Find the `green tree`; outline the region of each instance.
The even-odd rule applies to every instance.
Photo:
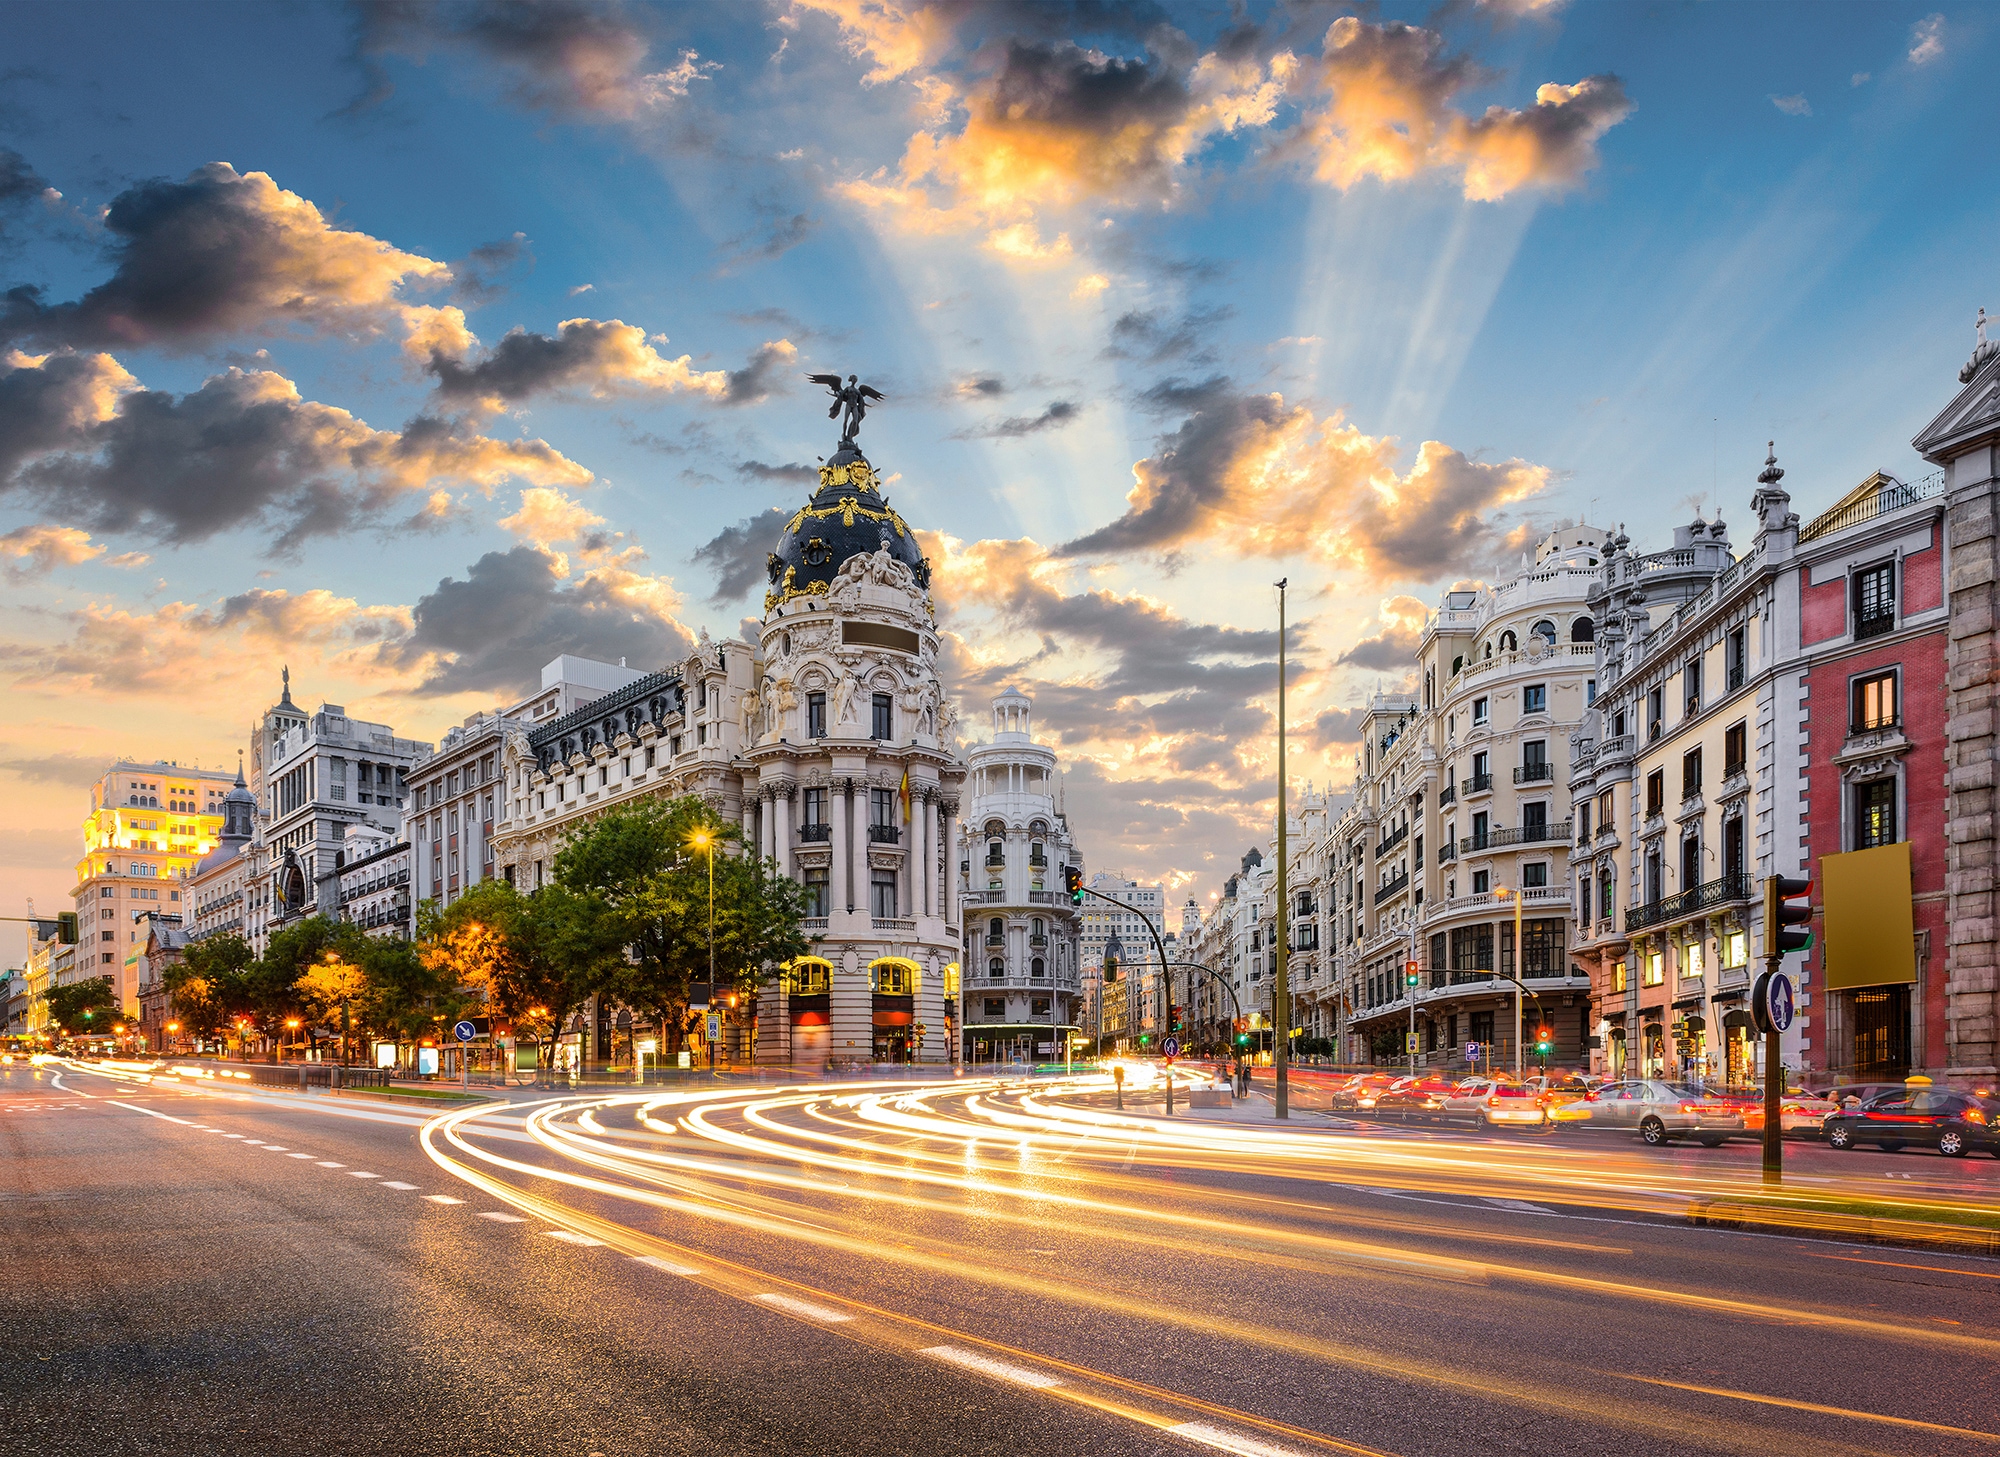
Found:
[[[715,992],[747,992],[773,977],[777,967],[810,949],[802,930],[803,888],[773,867],[735,852],[741,834],[696,797],[645,800],[611,809],[574,834],[555,859],[555,885],[580,903],[560,927],[562,952],[572,963],[583,988],[651,1016],[676,1039],[686,1030],[690,984],[709,979],[712,937]]]
[[[316,915],[282,928],[271,935],[265,955],[246,971],[246,1005],[269,1032],[278,1029],[286,1016],[298,1015],[313,1032],[315,1042],[321,1034],[339,1034],[344,1018],[350,1032],[364,1028],[363,1011],[370,988],[365,966],[374,940],[356,926]]]
[[[419,907],[420,944],[425,962],[455,982],[460,991],[480,993],[488,1011],[512,1024],[517,1040],[530,1041],[542,1050],[544,1066],[552,1055],[555,1036],[571,1014],[590,994],[588,973],[600,962],[623,959],[615,941],[596,934],[595,913],[601,908],[596,900],[580,897],[562,885],[551,885],[531,896],[520,896],[509,882],[495,880],[476,884],[445,909],[429,901]]]
[[[191,942],[180,959],[163,970],[162,981],[169,994],[173,1018],[190,1034],[206,1039],[216,1037],[235,1012],[246,1005],[243,977],[255,959],[249,944],[239,935],[232,933]]]
[[[109,977],[97,977],[60,986],[50,986],[42,996],[52,1022],[64,1035],[108,1035],[122,1013]]]

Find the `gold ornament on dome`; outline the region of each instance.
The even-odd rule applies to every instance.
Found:
[[[851,485],[863,491],[879,494],[878,479],[867,460],[857,460],[849,463],[835,466],[821,466],[819,473],[821,489],[837,486]]]
[[[899,537],[907,537],[909,533],[904,522],[892,508],[875,509],[862,505],[854,496],[841,497],[837,504],[824,508],[802,507],[787,524],[786,533],[795,533],[806,520],[819,520],[840,516],[843,527],[853,527],[857,518],[888,524]]]

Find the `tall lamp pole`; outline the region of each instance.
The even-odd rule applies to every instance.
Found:
[[[705,826],[694,831],[689,838],[690,846],[706,851],[708,863],[708,938],[710,999],[713,1006],[715,997],[715,917],[714,884],[714,833]],[[716,1050],[712,1042],[709,1048],[711,1069],[716,1065]]]
[[[1522,915],[1521,892],[1519,888],[1496,887],[1495,894],[1511,897],[1514,909],[1513,944],[1516,963],[1516,973],[1513,979],[1516,987],[1516,1005],[1514,1049],[1516,1083],[1520,1082],[1523,1074],[1522,1039],[1524,984],[1518,977],[1525,969],[1522,951]]]
[[[1288,1119],[1289,998],[1287,956],[1287,844],[1285,596],[1288,579],[1277,581],[1279,626],[1279,669],[1277,730],[1278,821],[1277,840],[1275,979],[1273,989],[1274,1110],[1276,1119]]]

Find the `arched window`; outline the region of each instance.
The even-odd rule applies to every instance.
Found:
[[[797,995],[806,996],[829,993],[832,967],[827,961],[812,958],[800,958],[787,970],[786,981],[787,989]]]
[[[1030,831],[1032,835],[1041,836],[1047,834],[1047,826],[1045,822],[1038,820],[1034,820],[1030,826]]]
[[[1484,655],[1485,659],[1490,660],[1493,655],[1493,646],[1490,641],[1484,645]]]
[[[872,990],[875,994],[904,996],[914,995],[917,989],[918,969],[913,962],[897,959],[882,959],[870,964]]]
[[[1592,618],[1585,616],[1574,620],[1570,629],[1570,642],[1575,643],[1592,643],[1594,639],[1594,624]]]
[[[1046,979],[1046,965],[1043,958],[1037,957],[1032,959],[1030,972],[1031,978],[1037,980]]]
[[[1510,629],[1502,633],[1500,640],[1501,651],[1512,652],[1518,650],[1518,640],[1514,632]]]
[[[1041,917],[1031,918],[1031,938],[1038,943],[1045,939],[1045,922]]]
[[[1001,867],[1005,864],[1004,842],[998,838],[989,838],[987,857],[985,862],[988,867]],[[993,833],[989,831],[989,836]]]
[[[989,945],[998,945],[1003,943],[1005,938],[1003,918],[995,917],[989,920],[987,939]]]
[[[1461,671],[1464,663],[1464,658],[1462,654],[1454,657],[1452,668],[1452,675],[1455,676]]]
[[[1536,623],[1532,629],[1534,635],[1543,639],[1544,643],[1550,646],[1554,646],[1557,640],[1557,630],[1554,623],[1548,620],[1541,620]]]
[[[1004,964],[1002,959],[996,957],[989,960],[989,977],[994,980],[1000,980],[1004,978]]]

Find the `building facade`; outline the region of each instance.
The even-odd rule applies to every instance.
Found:
[[[261,915],[253,914],[256,892],[262,888],[262,848],[256,843],[257,803],[239,768],[233,785],[219,803],[219,825],[213,846],[194,867],[182,888],[184,921],[191,939],[230,934],[242,936],[260,956],[266,944]]]
[[[414,876],[412,845],[379,832],[359,833],[350,826],[345,857],[336,873],[336,916],[340,921],[358,926],[374,936],[409,940],[415,937],[415,903],[411,889]]]
[[[959,1045],[960,909],[947,850],[956,843],[965,766],[953,747],[955,716],[937,674],[938,644],[926,562],[907,523],[889,505],[867,458],[846,442],[821,469],[817,491],[789,520],[769,558],[771,585],[756,642],[703,640],[687,655],[567,714],[507,730],[501,815],[494,833],[495,864],[524,890],[545,884],[564,836],[604,807],[648,794],[696,794],[743,830],[744,844],[806,887],[813,950],[722,1032],[728,1055],[802,1067],[883,1061],[948,1062]],[[612,1028],[600,1012],[591,1055],[609,1055]]]
[[[137,960],[144,938],[142,921],[148,911],[182,914],[183,881],[214,845],[222,823],[222,803],[231,786],[231,775],[221,771],[191,769],[166,762],[118,761],[91,788],[91,809],[83,825],[84,851],[77,864],[76,902],[79,942],[72,964],[111,979],[121,1009],[137,1017]]]
[[[992,738],[968,750],[966,825],[955,852],[966,910],[962,961],[965,1005],[963,1056],[969,1061],[1062,1059],[1071,1035],[1081,1029],[1082,925],[1089,911],[1074,907],[1062,889],[1064,866],[1082,867],[1082,860],[1056,796],[1056,753],[1032,739],[1032,699],[1011,687],[992,701]]]

